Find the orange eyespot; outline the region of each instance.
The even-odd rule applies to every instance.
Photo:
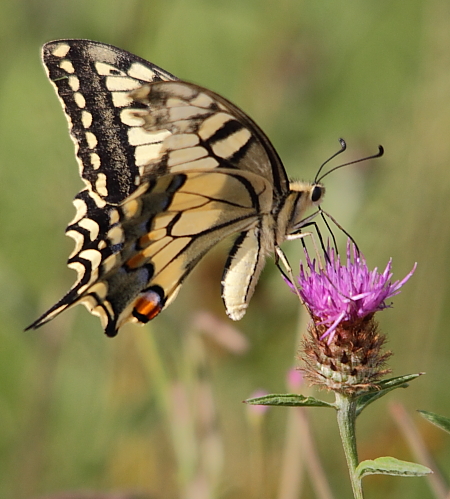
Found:
[[[161,295],[156,291],[149,289],[138,299],[133,310],[133,316],[137,318],[141,323],[146,323],[154,318],[162,311],[163,307],[163,301]]]

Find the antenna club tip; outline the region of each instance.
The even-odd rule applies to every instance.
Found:
[[[378,155],[379,157],[383,156],[385,151],[383,146],[381,145],[378,146],[379,151]]]
[[[339,138],[338,140],[341,146],[342,150],[345,150],[347,146],[346,142],[343,138]]]

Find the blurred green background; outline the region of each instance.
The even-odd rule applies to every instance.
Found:
[[[360,459],[391,455],[407,460],[417,459],[392,416],[392,403],[402,403],[444,476],[450,477],[450,438],[421,419],[414,410],[423,409],[450,416],[449,254],[450,242],[450,3],[439,0],[344,1],[288,0],[99,0],[64,2],[53,0],[3,0],[0,11],[0,295],[0,498],[25,499],[71,491],[127,492],[150,498],[278,498],[349,497],[351,492],[333,413],[318,408],[297,414],[286,408],[274,408],[264,414],[252,413],[240,402],[257,390],[285,392],[287,371],[298,363],[295,357],[305,319],[299,317],[299,306],[270,260],[245,318],[235,325],[226,319],[220,297],[220,279],[226,253],[222,248],[207,256],[167,311],[146,327],[126,326],[113,341],[104,336],[98,319],[79,306],[39,330],[23,333],[23,329],[65,293],[76,277],[64,264],[74,244],[63,232],[75,212],[70,202],[81,186],[63,112],[40,63],[39,47],[48,40],[60,38],[88,38],[113,44],[154,62],[180,77],[213,89],[242,107],[268,133],[292,178],[312,179],[320,163],[338,149],[338,137],[345,137],[349,148],[343,157],[349,160],[376,152],[378,143],[387,149],[383,159],[340,170],[326,179],[327,197],[323,206],[356,238],[371,267],[383,268],[392,256],[394,277],[400,279],[418,262],[416,274],[380,320],[394,354],[391,363],[394,374],[427,372],[407,390],[396,391],[369,408],[358,421]],[[425,478],[370,477],[365,484],[367,498],[438,498]],[[283,246],[295,268],[301,256],[301,244],[293,242]],[[324,477],[314,475],[315,451],[323,468]]]

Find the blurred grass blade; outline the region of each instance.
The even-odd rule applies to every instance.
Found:
[[[448,433],[450,433],[450,419],[446,417],[427,411],[418,410],[419,414],[420,413],[422,417],[423,417],[436,426],[441,429],[447,432]]]

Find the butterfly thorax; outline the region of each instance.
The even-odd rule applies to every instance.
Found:
[[[320,184],[298,181],[294,181],[289,184],[290,190],[283,204],[276,217],[276,241],[279,246],[288,236],[299,232],[305,221],[312,209],[319,206],[323,199],[325,192],[324,186]]]

